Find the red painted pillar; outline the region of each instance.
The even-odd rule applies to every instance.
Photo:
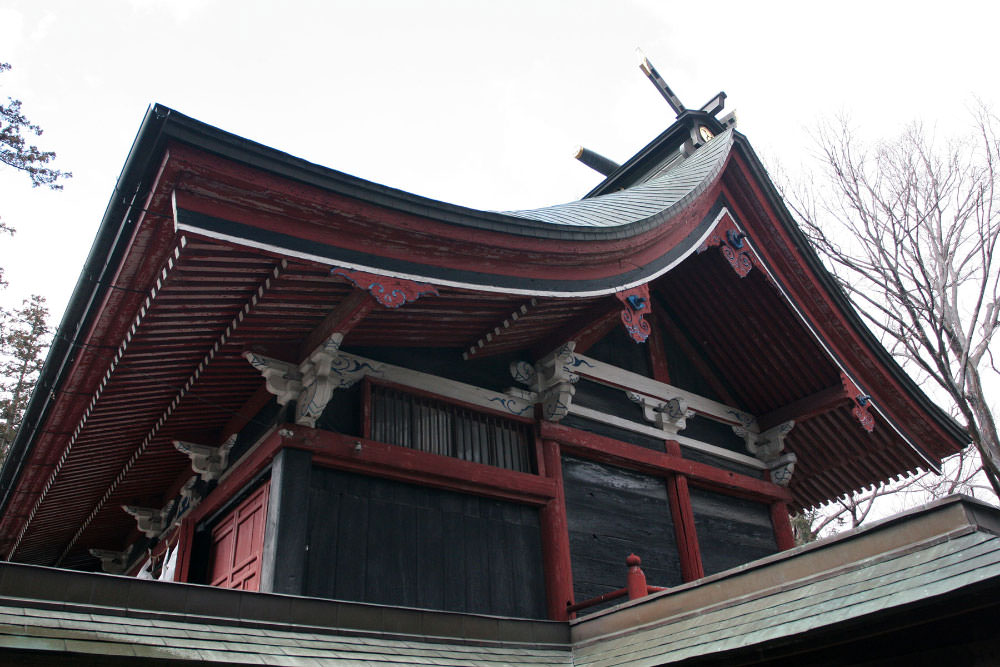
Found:
[[[648,594],[647,582],[645,575],[640,566],[641,562],[641,558],[633,553],[626,558],[626,562],[628,570],[626,586],[628,593],[628,598],[632,600],[644,597]]]
[[[178,531],[177,560],[175,568],[174,581],[179,582],[188,582],[191,565],[192,551],[195,523],[189,515],[188,517],[182,520]]]
[[[686,582],[695,580],[703,577],[704,573],[687,479],[684,475],[671,475],[667,480],[668,492],[678,549],[682,579]]]
[[[568,620],[570,617],[565,608],[574,602],[570,550],[559,444],[553,441],[547,440],[542,442],[542,450],[545,474],[556,483],[556,496],[541,509],[540,516],[543,557],[549,618],[553,620]]]
[[[785,503],[779,501],[771,504],[771,518],[778,549],[781,551],[792,549],[795,545],[794,533],[791,524],[788,508]]]
[[[686,476],[674,474],[667,477],[668,500],[674,525],[675,539],[677,544],[682,578],[684,582],[692,581],[703,577],[704,573],[687,480]],[[673,440],[665,440],[665,449],[668,454],[681,456],[680,444]]]

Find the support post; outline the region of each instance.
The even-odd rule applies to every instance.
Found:
[[[174,577],[174,581],[179,582],[189,582],[193,549],[195,521],[189,516],[182,520],[179,530],[177,563]]]
[[[309,505],[309,480],[312,464],[312,455],[309,451],[289,448],[284,448],[275,456],[272,465],[262,560],[260,591],[298,595],[305,594],[306,557]]]
[[[543,564],[545,575],[548,615],[551,620],[564,621],[571,619],[566,607],[574,603],[570,549],[559,444],[550,440],[545,440],[542,444],[543,462],[546,476],[555,482],[555,497],[543,506],[540,512],[540,519],[542,538]]]
[[[687,479],[684,475],[671,475],[667,477],[668,500],[670,504],[678,550],[682,580],[688,582],[704,577],[704,572]]]
[[[770,505],[771,514],[771,518],[777,545],[779,551],[784,551],[795,547],[794,533],[792,528],[787,504],[778,500]]]

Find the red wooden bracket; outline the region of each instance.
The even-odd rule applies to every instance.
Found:
[[[719,223],[697,252],[702,253],[710,247],[718,246],[721,253],[729,263],[735,272],[742,278],[747,276],[757,261],[756,255],[752,251],[746,241],[746,234],[738,229],[731,217],[726,215]]]
[[[417,300],[421,296],[429,294],[438,296],[438,290],[433,285],[359,271],[350,270],[338,267],[331,270],[331,275],[337,275],[346,278],[359,288],[368,291],[374,299],[387,308],[397,308],[406,303]]]
[[[866,431],[873,432],[875,423],[874,418],[870,411],[871,397],[863,392],[846,374],[842,372],[841,378],[845,393],[852,402],[852,413]]]
[[[621,313],[621,319],[632,339],[638,343],[645,342],[650,334],[651,330],[650,324],[644,319],[645,315],[651,312],[651,302],[649,294],[648,284],[644,284],[621,292],[616,292],[615,296],[623,303],[624,307]]]

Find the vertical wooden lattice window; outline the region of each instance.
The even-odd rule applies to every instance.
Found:
[[[437,399],[414,395],[391,387],[373,384],[371,388],[371,438],[378,441],[427,452],[522,472],[535,472],[530,426],[526,424],[494,415],[479,412]]]
[[[212,531],[210,581],[211,585],[252,591],[259,591],[264,532],[269,484],[265,483],[216,524]]]

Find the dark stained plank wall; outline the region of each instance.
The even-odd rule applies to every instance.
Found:
[[[705,575],[710,575],[776,553],[778,549],[770,514],[770,507],[763,503],[729,496],[691,486],[690,493]]]
[[[642,567],[650,585],[671,586],[682,583],[680,563],[668,500],[665,480],[612,466],[563,455],[562,460],[575,597],[578,602],[625,586],[627,570],[624,559],[633,552],[642,557]]]
[[[309,544],[305,595],[386,604],[522,617],[545,618],[546,608],[538,512],[536,508],[323,468],[312,469],[309,506]]]
[[[653,377],[652,369],[647,348],[645,344],[635,342],[628,334],[625,328],[618,322],[608,335],[593,345],[586,351],[579,350],[577,351],[598,360],[633,372],[648,377]]]

